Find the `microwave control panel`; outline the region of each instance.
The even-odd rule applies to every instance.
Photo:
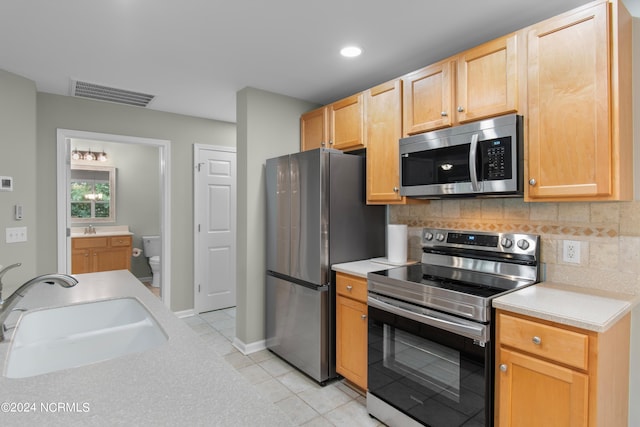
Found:
[[[499,180],[511,178],[511,137],[504,137],[495,139],[480,141],[481,156],[482,162],[483,180]]]

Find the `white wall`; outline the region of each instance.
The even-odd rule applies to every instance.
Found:
[[[252,345],[265,339],[265,326],[264,295],[266,262],[265,257],[265,192],[264,167],[266,159],[293,152],[299,151],[300,141],[299,118],[302,113],[317,107],[315,104],[281,95],[250,88],[245,88],[237,93],[237,112],[238,196],[237,293],[236,338],[245,345]]]

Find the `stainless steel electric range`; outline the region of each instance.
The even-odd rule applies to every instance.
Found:
[[[538,282],[540,269],[540,236],[528,234],[477,232],[425,228],[421,234],[422,253],[421,263],[368,274],[369,307],[368,340],[368,380],[367,407],[370,414],[390,426],[423,425],[436,427],[489,426],[493,424],[493,318],[491,299]]]

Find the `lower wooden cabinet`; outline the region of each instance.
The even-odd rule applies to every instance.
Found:
[[[126,269],[130,271],[131,265],[132,237],[129,234],[120,236],[82,237],[76,238],[72,238],[72,261],[71,266],[72,274],[78,274],[103,271]]]
[[[500,427],[577,426],[626,426],[628,414],[629,348],[630,316],[625,317],[602,334],[497,310],[495,425]]]
[[[366,302],[367,296],[367,284],[366,279],[338,272],[336,276],[336,371],[349,381],[363,390],[367,390],[367,306]]]

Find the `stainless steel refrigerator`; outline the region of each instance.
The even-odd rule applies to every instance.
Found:
[[[385,255],[385,206],[366,206],[365,189],[365,160],[362,156],[346,154],[333,149],[317,149],[270,159],[266,162],[267,218],[266,326],[266,347],[320,383],[336,376],[335,369],[335,285],[331,268],[333,264],[376,257]]]

